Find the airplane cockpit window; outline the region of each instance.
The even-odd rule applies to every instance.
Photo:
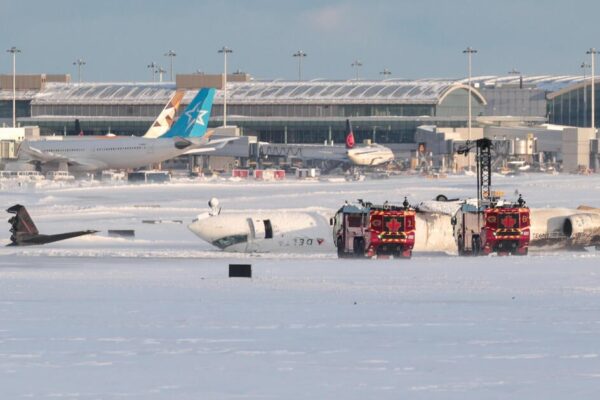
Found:
[[[271,221],[267,219],[267,220],[262,221],[264,222],[265,232],[265,239],[272,239],[273,237],[273,231]]]
[[[248,236],[246,235],[230,235],[232,236],[227,236],[216,240],[212,242],[213,245],[221,249],[224,249],[230,246],[241,243],[244,243],[248,241]]]

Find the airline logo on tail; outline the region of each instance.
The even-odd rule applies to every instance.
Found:
[[[347,119],[346,122],[347,129],[346,144],[346,148],[349,149],[353,149],[355,145],[355,141],[351,123],[349,119]]]
[[[200,137],[204,136],[206,132],[215,93],[215,89],[211,88],[206,88],[200,90],[186,109],[172,127],[160,138],[179,137]]]
[[[146,138],[156,138],[161,136],[165,133],[172,127],[176,113],[184,96],[185,92],[184,90],[177,90],[170,99],[168,103],[148,130],[144,136]]]

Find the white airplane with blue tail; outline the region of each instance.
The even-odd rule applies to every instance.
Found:
[[[82,172],[94,172],[109,169],[132,169],[158,163],[184,154],[197,154],[212,151],[225,145],[228,141],[235,140],[235,137],[221,139],[210,141],[211,132],[207,131],[208,122],[215,93],[213,87],[200,90],[172,127],[160,136],[151,127],[147,135],[143,137],[102,136],[90,137],[76,137],[60,140],[47,140],[25,141],[20,145],[19,158],[28,162],[60,167],[67,166],[69,171]]]

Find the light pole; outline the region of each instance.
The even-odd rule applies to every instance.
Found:
[[[385,79],[393,73],[389,70],[390,69],[384,68],[379,74],[383,76],[383,79]]]
[[[513,75],[519,75],[519,88],[522,89],[523,87],[523,76],[521,72],[517,70],[513,67],[511,71],[508,71],[508,74]]]
[[[13,128],[17,127],[16,126],[16,54],[21,52],[22,51],[14,46],[11,47],[11,48],[6,51],[10,53],[11,53],[13,58],[13,88],[12,111],[12,116]]]
[[[175,58],[177,54],[172,50],[168,50],[168,52],[163,55],[166,56],[170,58],[170,81],[173,82],[173,62],[174,56]]]
[[[147,68],[151,69],[152,73],[152,81],[155,82],[155,79],[156,69],[158,66],[155,62],[151,62],[151,63],[147,65]]]
[[[163,82],[163,75],[166,71],[165,69],[160,66],[157,66],[157,72],[159,75],[159,82]]]
[[[293,54],[293,58],[294,57],[298,58],[298,80],[301,81],[302,79],[302,58],[306,57],[307,55],[304,51],[300,50],[297,51],[297,52]]]
[[[73,62],[73,65],[78,67],[78,83],[81,83],[81,67],[84,65],[86,65],[86,62],[81,58],[79,58]]]
[[[472,65],[472,55],[478,51],[468,46],[462,53],[467,54],[468,64],[468,140],[470,143],[472,136],[471,137],[472,120],[472,87],[471,83]],[[468,167],[471,171],[471,159],[472,158],[468,157]]]
[[[223,126],[225,127],[227,126],[227,122],[226,118],[227,114],[227,77],[227,54],[233,53],[233,50],[225,46],[218,50],[218,53],[222,53],[224,57],[224,74],[223,85],[224,89],[223,112]]]
[[[591,55],[591,124],[591,128],[595,130],[595,81],[595,55],[597,52],[595,48],[591,48],[585,53]]]
[[[584,104],[583,111],[583,124],[584,128],[587,121],[587,90],[586,73],[586,69],[591,67],[591,65],[584,62],[581,63],[580,67],[583,71],[583,100]]]
[[[361,61],[357,59],[350,65],[355,68],[356,68],[356,81],[360,80],[359,79],[359,70],[362,65],[363,65]]]

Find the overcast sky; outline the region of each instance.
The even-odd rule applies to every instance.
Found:
[[[468,45],[479,50],[473,60],[473,75],[505,74],[514,67],[526,74],[580,74],[579,64],[586,59],[585,50],[593,46],[600,48],[600,2],[589,0],[423,0],[297,1],[275,0],[104,0],[100,1],[68,0],[0,0],[0,73],[12,73],[11,58],[4,50],[14,45],[22,50],[17,62],[18,73],[70,73],[76,77],[73,61],[80,57],[85,58],[84,80],[111,81],[151,80],[151,72],[146,66],[153,60],[168,69],[168,58],[163,55],[169,49],[176,50],[175,73],[190,73],[199,69],[208,73],[219,73],[223,67],[223,58],[217,51],[223,44],[234,50],[229,59],[230,71],[241,69],[258,78],[296,79],[298,61],[291,56],[298,48],[309,54],[303,61],[303,75],[307,78],[351,79],[355,74],[351,64],[356,58],[362,61],[361,78],[378,79],[383,68],[388,68],[396,78],[462,77],[466,75],[466,58],[462,52]]]

